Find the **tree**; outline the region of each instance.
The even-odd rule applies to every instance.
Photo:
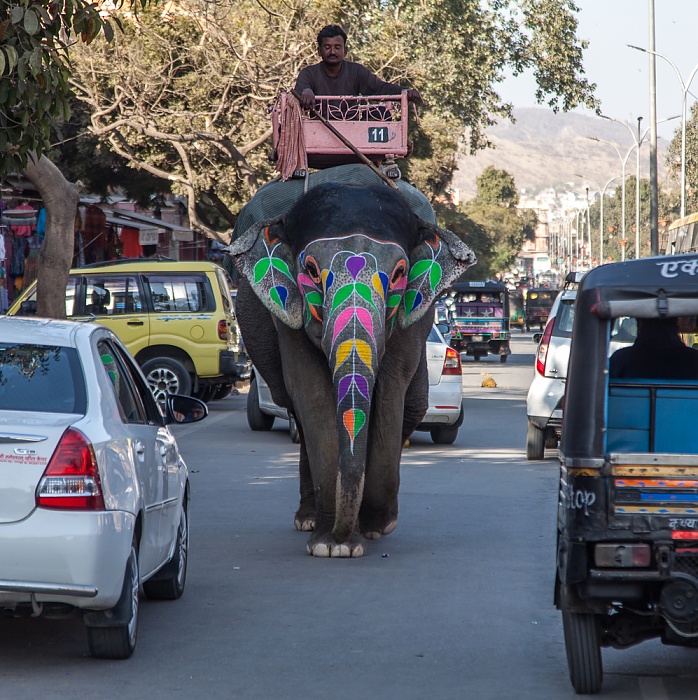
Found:
[[[698,102],[692,105],[690,115],[686,123],[685,172],[686,186],[685,205],[686,215],[698,212]],[[681,167],[682,161],[682,143],[681,128],[678,127],[667,151],[666,158],[666,163],[670,171],[673,181],[677,187],[676,199],[680,202]]]
[[[74,53],[73,86],[92,114],[90,130],[133,166],[168,181],[174,190],[187,196],[192,226],[215,236],[217,231],[201,215],[197,203],[209,204],[227,223],[272,171],[267,159],[270,129],[266,109],[282,87],[291,87],[300,68],[316,59],[315,33],[326,23],[335,21],[347,29],[352,60],[359,60],[388,81],[419,88],[425,99],[414,156],[405,164],[405,175],[432,199],[445,192],[456,166],[456,156],[465,130],[468,149],[487,146],[484,130],[498,117],[511,117],[511,105],[502,101],[494,88],[509,67],[516,73],[533,67],[540,80],[539,100],[547,96],[552,107],[568,109],[582,103],[594,108],[593,87],[584,79],[580,56],[585,44],[577,40],[574,2],[444,0],[438,3],[397,0],[317,0],[276,0],[209,3],[202,0],[183,0],[166,12],[145,10],[135,19],[123,20],[124,31],[111,42],[98,40]],[[555,40],[562,32],[570,43],[562,48]]]
[[[512,175],[504,170],[496,169],[493,165],[486,167],[476,181],[477,189],[477,202],[484,205],[510,207],[514,207],[518,204],[519,198],[514,179]]]
[[[68,52],[70,44],[77,40],[89,44],[102,29],[107,37],[114,33],[110,21],[101,19],[97,6],[83,0],[56,0],[50,4],[31,0],[0,1],[0,177],[16,171],[23,171],[40,193],[47,210],[46,235],[38,260],[38,274],[37,311],[41,316],[65,318],[65,291],[72,254],[75,213],[79,197],[79,188],[67,181],[56,167],[43,153],[48,149],[53,126],[57,120],[66,120],[70,117],[68,77],[69,73]]]

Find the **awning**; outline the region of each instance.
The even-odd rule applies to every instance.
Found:
[[[165,230],[165,227],[158,227],[145,223],[141,223],[115,216],[113,214],[105,212],[106,216],[106,221],[108,224],[120,227],[128,227],[138,230],[139,234],[139,241],[140,245],[157,245],[160,231]]]
[[[156,227],[161,230],[166,230],[170,232],[173,240],[176,241],[189,242],[193,241],[193,233],[192,229],[174,224],[138,213],[129,211],[119,210],[113,210],[112,215],[128,219],[133,222],[137,222],[143,224],[149,224]]]

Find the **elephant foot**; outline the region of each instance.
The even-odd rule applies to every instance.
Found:
[[[392,508],[387,511],[375,512],[370,514],[362,512],[360,516],[360,529],[364,538],[371,540],[376,540],[381,538],[382,536],[391,534],[397,526],[397,512],[395,507],[395,513]]]
[[[299,509],[294,518],[294,525],[297,531],[310,532],[315,530],[316,524],[316,517],[314,513],[303,514]]]
[[[364,546],[356,536],[352,536],[349,541],[340,543],[335,541],[330,531],[322,533],[317,532],[311,536],[308,542],[307,547],[308,554],[315,557],[328,558],[354,558],[364,556]]]

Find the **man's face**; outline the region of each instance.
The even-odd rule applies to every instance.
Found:
[[[318,49],[318,53],[323,63],[329,66],[337,66],[343,61],[346,55],[346,47],[342,35],[329,38],[323,38],[321,43]]]

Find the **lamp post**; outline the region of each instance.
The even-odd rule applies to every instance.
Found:
[[[682,122],[681,131],[682,135],[681,148],[681,219],[685,216],[686,171],[686,125],[687,95],[692,81],[698,71],[698,64],[694,67],[688,79],[685,83],[682,78],[680,72],[674,62],[664,55],[658,52],[631,45],[626,45],[630,48],[659,57],[667,61],[672,67],[676,74],[682,89]]]
[[[637,117],[637,136],[631,126],[627,123],[605,115],[598,115],[602,118],[622,125],[629,131],[634,143],[626,155],[623,165],[622,215],[623,217],[622,227],[623,233],[623,240],[627,240],[625,234],[625,164],[633,148],[637,148],[636,155],[636,206],[635,257],[640,258],[640,245],[639,241],[640,233],[640,149],[651,127],[647,127],[643,133],[641,133],[641,125],[642,117]],[[678,118],[679,114],[675,116],[660,120],[656,123],[661,123]],[[601,141],[604,143],[614,145],[607,141]],[[617,154],[621,157],[618,149],[616,149]]]
[[[606,190],[610,184],[622,176],[616,176],[608,180],[602,189],[595,180],[580,174],[576,174],[575,176],[592,182],[597,188],[600,194],[600,212],[599,241],[599,256],[600,264],[603,264],[604,256],[604,199]],[[587,199],[588,197],[588,186],[587,189]]]

